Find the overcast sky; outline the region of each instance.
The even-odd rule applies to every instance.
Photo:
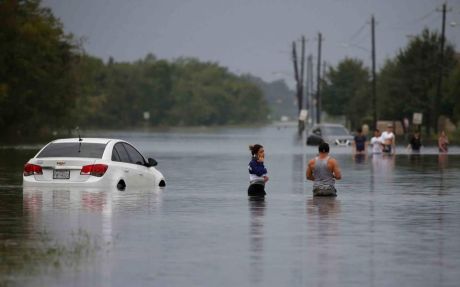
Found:
[[[250,73],[269,81],[283,77],[292,85],[292,65],[290,51],[292,41],[297,40],[303,35],[307,38],[307,52],[317,56],[317,35],[320,31],[324,37],[322,59],[332,66],[347,56],[362,59],[367,66],[371,65],[370,54],[371,45],[370,20],[372,13],[376,20],[376,49],[378,66],[382,65],[385,59],[394,57],[398,51],[406,45],[409,37],[420,33],[424,27],[441,32],[442,13],[438,11],[444,1],[440,0],[130,0],[43,0],[43,5],[51,8],[54,14],[63,22],[65,30],[85,39],[84,48],[90,54],[107,60],[111,55],[117,61],[132,61],[142,58],[148,53],[153,53],[159,58],[172,59],[183,57],[195,57],[203,61],[217,62],[236,73]],[[460,50],[460,0],[446,2],[451,11],[447,13],[446,38]]]

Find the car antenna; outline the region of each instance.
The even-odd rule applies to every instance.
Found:
[[[82,152],[81,151],[81,145],[82,139],[80,133],[79,128],[77,125],[76,130],[78,135],[79,141],[79,146],[78,153]]]
[[[77,125],[76,130],[78,135],[79,141],[80,142],[83,140],[80,135],[79,127]]]

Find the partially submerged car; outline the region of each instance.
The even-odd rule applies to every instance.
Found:
[[[167,184],[162,173],[155,168],[157,161],[152,158],[145,159],[143,155],[132,145],[126,141],[115,139],[91,138],[72,138],[52,141],[45,146],[31,159],[25,164],[23,174],[23,183],[24,187],[37,186],[90,187],[116,187],[121,190],[127,187],[145,187],[158,186],[163,187]]]
[[[323,142],[326,142],[331,145],[343,146],[347,146],[351,144],[353,140],[353,136],[349,132],[343,125],[339,124],[317,124],[308,132],[307,136],[306,145],[318,145]]]

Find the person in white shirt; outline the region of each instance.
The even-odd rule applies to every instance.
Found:
[[[374,130],[374,135],[371,139],[370,142],[372,146],[372,153],[375,154],[381,154],[382,152],[382,147],[381,134],[379,130],[377,129]]]
[[[393,132],[393,125],[389,124],[387,126],[387,130],[381,134],[381,139],[383,146],[382,152],[388,154],[394,154],[395,152],[395,136]]]

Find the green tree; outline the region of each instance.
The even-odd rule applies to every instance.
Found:
[[[78,95],[75,107],[72,113],[74,118],[77,119],[75,125],[85,127],[95,127],[102,126],[108,121],[104,112],[104,108],[108,103],[108,96],[107,92],[108,82],[108,70],[104,63],[101,59],[87,55],[82,55],[79,60],[76,70],[77,80],[77,89]]]
[[[174,80],[173,89],[174,105],[169,116],[175,124],[184,125],[214,125],[264,122],[268,114],[268,107],[262,93],[259,88],[247,80],[238,77],[228,72],[226,68],[221,67],[214,63],[202,63],[195,59],[186,58],[177,60],[174,64]]]
[[[139,78],[139,84],[141,88],[139,99],[141,110],[136,112],[143,112],[148,111],[151,115],[151,124],[167,124],[168,120],[168,113],[174,104],[171,92],[173,83],[172,80],[172,69],[170,64],[166,60],[155,61],[147,56],[145,60],[139,63],[141,70],[141,74]]]
[[[444,84],[444,98],[442,102],[442,113],[451,117],[454,122],[458,124],[460,120],[460,64],[458,61],[456,66],[451,72],[449,76],[446,80]]]
[[[370,98],[368,94],[369,76],[368,69],[364,67],[362,61],[355,59],[346,58],[340,62],[336,68],[330,67],[325,76],[322,86],[322,107],[328,114],[336,116],[341,115],[345,115],[347,119],[350,123],[352,128],[360,126],[365,119],[369,116]]]
[[[54,17],[49,9],[41,8],[39,0],[5,0],[0,2],[0,128],[4,131],[1,135],[26,135],[36,133],[38,127],[45,134],[47,128],[59,128],[68,127],[72,121],[68,119],[68,114],[74,105],[76,96],[74,67],[77,59],[77,47],[73,42],[72,36],[64,33],[60,22]]]
[[[403,119],[404,117],[411,118],[414,112],[423,112],[425,124],[428,132],[434,127],[435,121],[431,118],[437,113],[434,110],[435,105],[436,89],[439,73],[440,57],[440,35],[425,29],[420,35],[412,39],[406,48],[401,50],[394,61],[388,61],[382,69],[379,81],[379,110],[381,116],[390,119]],[[450,74],[455,64],[454,51],[452,45],[447,44],[445,50],[443,72],[445,77]]]
[[[296,103],[296,99],[295,92],[289,88],[286,84],[284,80],[276,80],[268,83],[260,78],[250,75],[242,75],[243,79],[247,80],[254,84],[261,89],[269,105],[271,118],[278,120],[283,116],[287,116],[293,119],[297,119],[298,115],[298,108]]]

